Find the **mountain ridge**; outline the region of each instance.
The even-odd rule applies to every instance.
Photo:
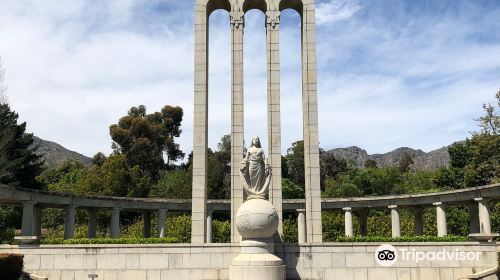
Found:
[[[356,146],[349,146],[351,147],[339,148],[335,148],[327,151],[328,153],[332,153],[337,159],[341,159],[349,161],[354,161],[355,165],[359,167],[363,167],[365,162],[370,159],[375,161],[379,167],[397,165],[403,156],[407,153],[412,154],[414,163],[411,168],[418,170],[430,170],[448,166],[450,161],[450,156],[448,152],[448,145],[429,152],[425,152],[419,149],[415,149],[407,147],[401,147],[386,153],[369,154],[366,150]]]
[[[40,137],[33,136],[34,140],[33,146],[37,148],[36,154],[41,155],[45,162],[46,167],[49,169],[54,169],[61,165],[65,161],[70,159],[82,161],[86,165],[92,165],[92,160],[91,158],[74,151],[68,149],[57,143],[39,138]]]

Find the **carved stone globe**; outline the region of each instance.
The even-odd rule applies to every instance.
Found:
[[[272,204],[266,200],[262,199],[250,199],[241,205],[237,212],[235,221],[238,231],[244,239],[263,239],[272,237],[276,233],[279,222],[278,214]]]

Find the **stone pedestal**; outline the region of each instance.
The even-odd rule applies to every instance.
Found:
[[[278,257],[273,254],[274,250],[273,238],[265,240],[246,240],[241,242],[241,254],[234,258],[230,267],[230,280],[254,280],[258,279],[281,280],[285,280],[285,266],[283,261]]]
[[[251,199],[242,204],[236,215],[236,226],[243,239],[241,243],[241,253],[232,262],[230,266],[230,280],[285,280],[285,266],[283,260],[274,255],[274,242],[272,237],[277,231],[279,220],[277,212],[271,203],[263,199]]]

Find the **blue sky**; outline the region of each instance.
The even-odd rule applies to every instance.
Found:
[[[320,146],[326,149],[356,145],[375,153],[387,152],[403,145],[429,151],[465,138],[477,127],[473,119],[482,115],[482,103],[491,102],[500,85],[500,1],[459,1],[455,0],[425,1],[402,1],[325,0],[317,2],[318,82]],[[179,141],[184,152],[190,151],[192,143],[193,85],[193,1],[179,0],[71,0],[0,0],[0,55],[7,74],[8,98],[11,105],[28,124],[28,130],[45,139],[55,141],[69,148],[90,156],[99,151],[110,152],[111,141],[107,129],[132,106],[143,104],[152,112],[167,104],[183,106],[185,113],[182,135]],[[300,47],[300,20],[295,11],[282,12],[280,29],[281,53],[282,138],[283,150],[302,137]],[[210,52],[209,143],[214,148],[220,136],[230,132],[230,33],[228,13],[217,10],[210,18]],[[259,11],[250,11],[246,16],[245,39],[245,138],[260,134],[266,147],[266,76],[264,15]]]

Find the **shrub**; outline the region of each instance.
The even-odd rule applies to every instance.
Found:
[[[394,238],[387,236],[359,236],[349,237],[341,236],[337,237],[336,242],[461,242],[470,241],[470,237],[460,236],[456,236],[450,235],[442,237],[432,236],[428,236],[422,235],[424,236],[402,236],[398,238]]]
[[[167,222],[167,236],[176,238],[179,243],[191,243],[191,216],[186,214],[174,217],[170,217]]]
[[[17,254],[0,254],[0,271],[2,275],[2,279],[9,280],[18,280],[21,276],[23,269],[23,255]]]
[[[5,229],[0,229],[0,244],[6,244],[11,243],[14,239],[15,233],[15,229],[11,228],[7,228]]]
[[[151,244],[174,243],[178,243],[177,239],[173,237],[167,237],[165,238],[118,238],[114,239],[110,238],[97,238],[93,239],[83,238],[70,239],[56,238],[47,238],[42,240],[42,244]]]
[[[288,243],[297,243],[298,241],[298,230],[297,219],[291,218],[285,218],[287,219],[283,219],[283,242]]]
[[[213,235],[213,239],[211,240],[215,243],[230,243],[231,241],[231,228],[230,223],[229,221],[225,221],[213,220],[212,223]]]

